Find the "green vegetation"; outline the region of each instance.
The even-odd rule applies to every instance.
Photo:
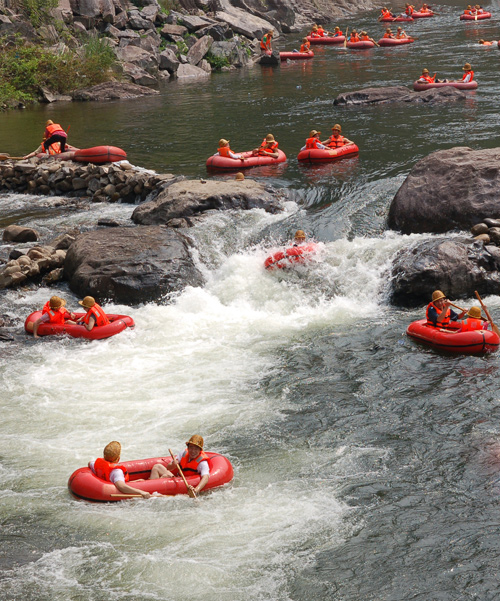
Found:
[[[26,45],[24,40],[18,36],[14,43],[7,44],[5,39],[0,39],[0,104],[25,103],[37,100],[40,95],[40,88],[44,87],[55,93],[63,94],[79,88],[97,84],[110,79],[110,70],[115,61],[114,53],[104,40],[96,36],[91,36],[85,39],[85,44],[77,51],[67,51],[61,54],[55,54],[39,45]]]
[[[52,21],[53,19],[50,14],[50,11],[58,6],[58,0],[20,0],[20,6],[21,10],[34,27],[38,27],[43,24]]]
[[[219,56],[214,55],[209,51],[205,57],[205,58],[214,70],[221,70],[222,68],[231,65],[227,57]]]

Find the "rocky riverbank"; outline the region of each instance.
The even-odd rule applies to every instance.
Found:
[[[42,1],[37,15],[25,10],[15,0],[0,0],[0,37],[4,39],[4,48],[22,39],[26,43],[38,45],[58,56],[81,54],[91,39],[100,38],[113,50],[116,64],[106,78],[116,80],[126,80],[141,86],[157,86],[163,79],[205,78],[214,70],[227,70],[252,66],[260,57],[259,40],[268,30],[273,30],[275,40],[283,33],[298,32],[315,21],[325,23],[354,12],[373,8],[376,4],[371,0],[358,0],[348,3],[343,0],[322,0],[318,2],[291,0],[270,0],[265,7],[257,0],[250,0],[242,4],[228,0],[181,0],[175,3],[176,11],[163,0],[141,0],[135,4],[125,0],[60,0],[57,8],[50,8],[50,3]],[[39,100],[44,101],[101,99],[88,90],[74,90],[69,94],[42,84],[39,89]],[[112,97],[127,97],[127,92],[116,87]],[[3,100],[3,108],[9,107],[9,101]]]

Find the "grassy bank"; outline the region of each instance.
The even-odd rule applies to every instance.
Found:
[[[41,88],[46,88],[55,94],[66,94],[76,89],[93,85],[109,80],[112,75],[111,68],[115,60],[113,51],[102,38],[91,36],[86,38],[82,46],[74,50],[67,49],[63,52],[57,54],[39,45],[28,45],[20,36],[13,39],[0,38],[0,107],[5,108],[37,101],[41,96]]]

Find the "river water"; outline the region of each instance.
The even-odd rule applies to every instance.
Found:
[[[500,465],[498,357],[441,356],[408,340],[403,331],[425,310],[400,310],[388,305],[389,265],[397,251],[429,236],[403,236],[385,229],[389,203],[413,164],[431,151],[456,145],[484,148],[498,146],[498,49],[479,48],[476,40],[498,38],[498,20],[467,24],[457,21],[463,7],[438,5],[439,16],[406,27],[419,40],[408,47],[357,52],[319,47],[313,61],[211,76],[209,81],[167,84],[160,97],[120,103],[55,105],[0,115],[0,150],[21,155],[37,145],[42,122],[51,117],[70,128],[70,141],[80,148],[108,142],[126,149],[133,164],[195,178],[206,177],[204,162],[224,136],[236,151],[255,147],[265,134],[272,131],[289,157],[288,165],[247,174],[291,191],[283,214],[271,216],[262,211],[215,213],[189,231],[199,249],[197,260],[207,280],[203,288],[189,288],[167,303],[133,307],[106,305],[107,311],[131,313],[136,322],[135,330],[95,344],[70,339],[34,341],[21,335],[23,318],[57,292],[74,308],[77,298],[66,288],[29,288],[2,292],[0,312],[15,320],[20,334],[13,343],[0,342],[1,405],[0,436],[0,599],[11,601],[248,601],[446,601],[499,599],[498,469]],[[124,460],[167,454],[167,448],[180,449],[192,433],[202,433],[208,449],[228,455],[236,470],[230,486],[203,495],[198,502],[180,498],[93,505],[72,499],[65,486],[70,473],[98,455],[109,440],[121,440]],[[463,102],[440,106],[392,105],[338,110],[331,102],[339,93],[372,85],[409,85],[425,66],[443,77],[458,78],[465,60],[471,62],[481,87]],[[132,205],[93,205],[87,210],[56,208],[48,198],[2,194],[0,200],[2,225],[13,222],[34,226],[47,238],[73,227],[90,227],[105,215],[127,224]],[[310,128],[322,129],[325,139],[335,121],[360,147],[360,157],[314,168],[299,166],[295,158]],[[266,273],[262,266],[269,248],[284,242],[299,226],[322,243],[314,264],[287,274]],[[377,40],[384,31],[374,11],[340,23],[366,29]],[[298,47],[299,35],[278,40],[281,49]],[[486,301],[497,316],[500,303],[494,296]]]

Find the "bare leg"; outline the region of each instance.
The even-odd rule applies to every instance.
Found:
[[[152,469],[150,475],[149,479],[170,478],[174,477],[174,474],[168,470],[167,469],[164,465],[160,464],[155,464]]]

